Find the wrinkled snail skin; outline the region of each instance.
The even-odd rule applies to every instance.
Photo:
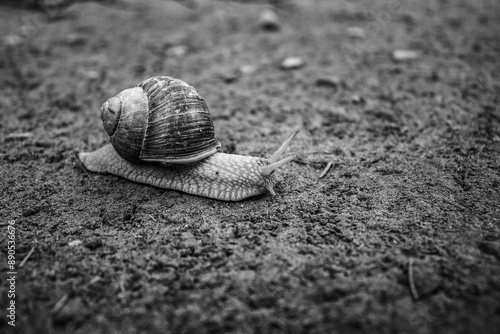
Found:
[[[127,161],[120,157],[110,144],[109,144],[93,152],[85,153],[79,153],[79,158],[90,172],[107,173],[119,176],[134,182],[146,184],[162,188],[176,190],[191,194],[227,201],[239,201],[249,197],[265,193],[272,189],[278,180],[274,172],[264,178],[261,174],[261,168],[270,164],[267,160],[254,157],[220,153],[215,154],[195,164],[165,166],[150,164],[138,164]]]
[[[156,76],[143,81],[136,87],[127,89],[104,102],[101,108],[101,117],[104,129],[108,133],[111,143],[93,152],[83,152],[78,155],[86,169],[95,172],[112,174],[136,182],[226,201],[237,201],[268,192],[274,195],[273,187],[278,182],[274,171],[296,157],[290,156],[280,160],[281,156],[299,130],[294,132],[269,159],[230,154],[218,153],[222,143],[215,139],[213,122],[204,99],[193,87],[181,80],[166,76]]]

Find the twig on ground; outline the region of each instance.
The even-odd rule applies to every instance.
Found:
[[[26,256],[24,258],[21,263],[20,262],[19,268],[22,268],[27,261],[34,251],[35,247],[33,246]]]
[[[412,296],[414,300],[418,300],[419,298],[418,292],[414,284],[413,271],[413,258],[410,257],[409,259],[408,270],[408,274],[409,284]]]
[[[366,273],[367,273],[379,267],[379,264],[378,263],[374,263],[364,268],[363,269],[362,271]]]
[[[465,160],[463,170],[463,174],[460,176],[462,176],[461,185],[464,190],[469,190],[471,187],[467,181],[469,173],[470,163],[470,154],[468,154]]]
[[[320,179],[324,177],[327,174],[331,167],[333,163],[333,161],[329,161],[325,168],[319,176]]]
[[[69,294],[67,293],[63,295],[63,296],[55,305],[51,311],[52,316],[53,315],[57,315],[62,309],[65,306],[69,299]]]

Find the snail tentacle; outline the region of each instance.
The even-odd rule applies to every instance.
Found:
[[[297,155],[289,156],[283,159],[279,160],[284,152],[288,147],[293,139],[300,131],[300,129],[296,129],[285,141],[275,153],[269,159],[270,164],[262,168],[261,171],[262,176],[264,177],[268,176],[276,170],[285,164],[297,158]],[[272,193],[274,191],[269,191]]]
[[[291,155],[293,156],[289,156],[283,159],[265,166],[261,169],[261,175],[265,177],[269,175],[276,170],[285,164],[297,158],[297,155]]]
[[[275,153],[269,158],[269,162],[272,163],[277,162],[282,155],[283,153],[288,147],[293,139],[300,131],[300,129],[296,129],[285,141]]]

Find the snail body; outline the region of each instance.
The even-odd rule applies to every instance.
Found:
[[[226,201],[236,201],[268,192],[275,196],[273,188],[278,181],[274,171],[296,157],[292,156],[279,160],[282,154],[298,131],[297,129],[269,159],[217,152],[221,146],[214,136],[213,124],[204,100],[192,87],[180,80],[167,77],[154,77],[144,81],[137,87],[125,90],[104,103],[101,109],[101,116],[105,130],[110,136],[111,143],[93,152],[82,152],[77,155],[87,170],[94,172],[114,174],[131,181]]]

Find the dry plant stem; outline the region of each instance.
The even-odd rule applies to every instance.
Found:
[[[51,311],[52,314],[55,315],[59,313],[69,300],[69,294],[67,293],[62,296],[62,297],[55,305]]]
[[[418,292],[414,284],[413,271],[413,258],[411,258],[409,259],[408,270],[408,274],[409,284],[412,296],[414,300],[418,300],[419,298]]]
[[[324,177],[327,174],[331,167],[333,163],[333,161],[329,161],[325,168],[319,176],[320,179]]]
[[[27,261],[34,251],[35,247],[32,247],[31,249],[22,261],[19,266],[19,268],[22,268]]]

